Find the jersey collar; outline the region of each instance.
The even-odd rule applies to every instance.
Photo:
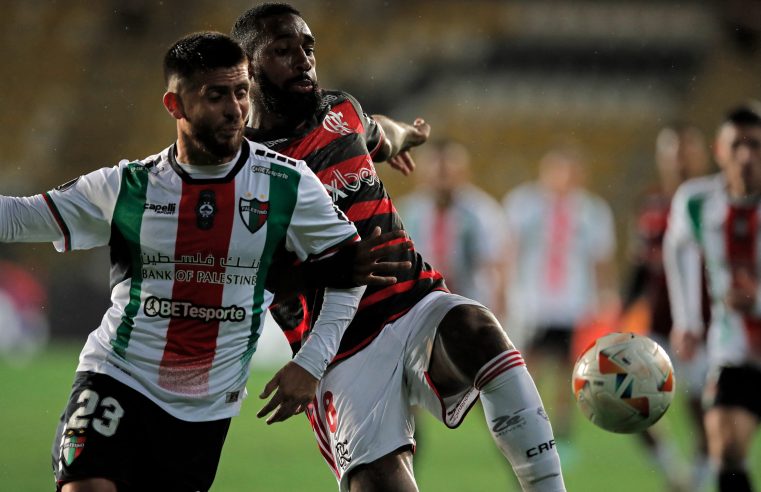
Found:
[[[169,164],[184,182],[191,184],[218,183],[225,183],[230,181],[236,176],[239,171],[249,159],[250,149],[247,139],[243,138],[240,157],[231,170],[224,176],[216,178],[195,178],[186,172],[176,161],[176,143],[170,147],[168,155]]]

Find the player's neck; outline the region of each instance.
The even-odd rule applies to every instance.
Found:
[[[297,129],[303,125],[306,120],[302,118],[295,118],[291,116],[264,110],[260,108],[255,108],[251,113],[248,126],[263,131],[292,131]]]
[[[761,198],[761,190],[754,190],[750,189],[743,184],[738,183],[733,185],[733,183],[729,182],[727,184],[727,193],[731,201],[735,203],[748,205],[758,203]]]
[[[194,166],[214,166],[227,163],[234,158],[240,148],[236,149],[231,155],[219,156],[212,153],[180,135],[178,138],[176,148],[176,159],[180,162]]]

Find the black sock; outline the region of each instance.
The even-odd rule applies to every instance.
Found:
[[[744,470],[741,469],[737,470],[726,470],[719,472],[718,478],[719,484],[719,492],[752,492],[750,481],[747,472]]]

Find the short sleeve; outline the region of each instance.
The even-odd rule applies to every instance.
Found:
[[[103,168],[75,179],[56,188],[45,194],[45,199],[63,233],[63,238],[53,243],[58,251],[85,249],[106,245],[109,241],[111,220],[116,200],[118,196],[121,172],[119,166],[111,168]]]

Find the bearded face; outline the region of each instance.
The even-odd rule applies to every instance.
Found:
[[[274,83],[264,72],[261,67],[256,67],[253,73],[253,77],[255,85],[254,94],[254,99],[264,111],[279,115],[289,122],[299,123],[313,116],[319,108],[322,102],[322,92],[316,81],[305,74],[287,80],[280,86]],[[293,89],[298,87],[302,90],[297,91]],[[306,86],[309,90],[303,91]]]

